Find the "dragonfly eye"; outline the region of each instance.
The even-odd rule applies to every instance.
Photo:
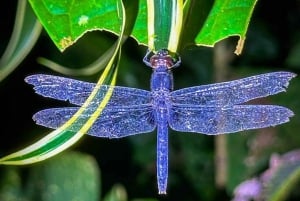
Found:
[[[167,49],[161,49],[155,53],[148,51],[143,60],[146,65],[152,68],[156,68],[160,66],[164,66],[168,68],[168,69],[172,68],[177,67],[180,65],[181,61],[180,57],[176,54],[174,54],[175,56],[173,57]]]
[[[152,68],[156,68],[160,66],[167,66],[165,67],[170,68],[174,65],[173,60],[173,58],[169,55],[156,54],[154,55],[150,58],[150,63]]]

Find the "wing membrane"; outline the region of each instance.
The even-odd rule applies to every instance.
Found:
[[[226,133],[232,133],[240,131],[252,129],[263,128],[276,125],[285,123],[289,121],[289,117],[293,116],[293,112],[287,108],[279,106],[273,105],[237,105],[230,107],[223,108],[221,107],[194,106],[182,105],[175,105],[171,110],[169,124],[171,128],[177,131],[186,132],[193,132],[206,134],[210,135],[214,135]]]
[[[173,102],[177,104],[192,104],[199,105],[222,106],[229,106],[243,103],[256,98],[269,96],[270,95],[279,93],[285,91],[289,81],[297,75],[289,72],[274,72],[245,78],[228,82],[219,83],[186,88],[174,91],[171,94]]]
[[[81,106],[88,97],[96,85],[97,84],[56,76],[40,74],[37,74],[26,77],[25,80],[28,84],[34,85],[34,90],[40,95],[51,98],[65,101],[68,100],[73,104]],[[150,102],[150,92],[145,90],[133,88],[115,86],[115,87],[107,85],[101,85],[98,90],[95,100],[91,104],[92,107],[98,105],[101,101],[110,87],[114,90],[111,98],[107,106],[118,105],[124,105],[122,106],[131,105],[146,104]]]
[[[94,136],[100,137],[115,138],[119,138],[131,135],[150,132],[154,130],[156,126],[154,122],[151,107],[148,105],[140,105],[136,107],[107,107],[103,110],[101,114],[89,130],[87,134]],[[73,116],[80,107],[66,107],[64,108],[53,108],[42,110],[36,113],[33,117],[34,121],[39,125],[55,129],[59,127]],[[77,123],[75,123],[68,128],[71,131],[77,132],[92,114],[94,110],[86,109],[87,113],[80,115]]]

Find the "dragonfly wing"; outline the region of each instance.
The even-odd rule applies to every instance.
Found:
[[[96,86],[96,84],[62,77],[49,75],[39,74],[29,76],[24,79],[29,84],[34,85],[34,90],[40,95],[51,98],[65,101],[68,100],[73,104],[78,105],[82,105]],[[112,95],[108,105],[135,105],[146,104],[150,102],[150,92],[145,90],[133,88],[115,86],[115,87],[107,85],[100,85],[102,86],[97,86],[98,90],[96,97],[89,106],[97,106],[102,100],[106,94],[109,89],[113,89]]]
[[[237,80],[226,82],[207,85],[203,85],[194,87],[186,88],[174,91],[171,94],[173,102],[177,104],[190,104],[199,105],[222,106],[227,106],[239,104],[243,103],[256,98],[264,97],[282,92],[288,87],[288,82],[297,75],[289,72],[273,72],[245,78]]]
[[[293,116],[293,112],[287,108],[279,106],[273,105],[235,105],[231,107],[226,107],[224,108],[220,107],[194,106],[182,105],[174,105],[171,111],[169,122],[170,127],[176,131],[187,132],[192,132],[201,133],[209,135],[214,135],[226,133],[232,133],[241,131],[245,130],[263,128],[285,123],[289,121],[289,117]]]
[[[150,132],[154,130],[156,126],[154,122],[152,112],[152,108],[148,105],[142,106],[140,105],[135,107],[107,107],[103,110],[101,114],[96,120],[92,126],[88,131],[87,134],[94,136],[100,137],[115,138],[119,138],[131,135]],[[80,107],[67,107],[63,108],[53,108],[42,110],[36,113],[33,117],[34,121],[39,125],[55,129],[59,127],[71,118],[77,111]],[[78,120],[69,127],[68,130],[75,132],[79,131],[87,120],[93,115],[94,109],[87,109],[85,113],[81,114],[78,118]]]

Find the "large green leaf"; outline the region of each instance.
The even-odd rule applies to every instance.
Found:
[[[160,0],[147,0],[148,14],[148,45],[150,50],[157,50],[166,48],[172,52],[177,52],[177,49],[182,25],[182,21],[183,1],[181,0],[164,1]]]
[[[173,52],[176,52],[178,47],[181,32],[183,15],[183,0],[171,0],[167,1],[157,0],[143,0],[139,2],[139,8],[138,13],[133,30],[131,36],[135,38],[139,43],[144,45],[148,44],[149,49],[155,51],[161,49],[166,48]]]
[[[257,0],[216,0],[210,13],[200,32],[196,38],[196,43],[199,45],[209,46],[213,46],[217,42],[221,40],[230,36],[239,36],[240,38],[236,51],[237,54],[240,54],[246,37],[246,33],[253,10],[255,6]]]
[[[121,8],[120,1],[112,0],[108,1],[72,0],[66,0],[62,1],[58,0],[29,0],[29,1],[40,21],[58,48],[63,51],[66,48],[78,40],[82,35],[88,31],[97,30],[104,30],[120,34],[122,26],[122,15],[119,8]]]

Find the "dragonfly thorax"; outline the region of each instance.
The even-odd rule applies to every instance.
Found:
[[[169,92],[173,90],[173,75],[170,69],[167,68],[169,67],[164,66],[160,66],[154,69],[153,70],[153,71],[151,79],[151,92],[156,91],[158,90],[167,91]]]

